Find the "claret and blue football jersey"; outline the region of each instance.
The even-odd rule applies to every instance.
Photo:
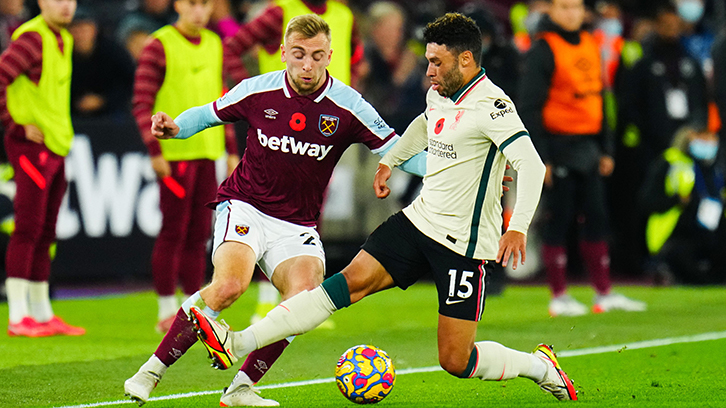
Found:
[[[218,190],[217,201],[235,199],[247,202],[266,214],[296,224],[310,226],[315,225],[321,209],[324,193],[336,164],[346,149],[353,143],[364,143],[374,154],[384,150],[394,139],[394,130],[387,125],[371,105],[357,92],[326,73],[325,84],[311,95],[298,95],[287,81],[285,71],[277,71],[244,80],[226,94],[213,103],[214,112],[221,121],[230,122],[245,120],[250,126],[247,135],[247,147],[240,164]]]

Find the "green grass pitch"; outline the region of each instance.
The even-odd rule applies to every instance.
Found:
[[[595,407],[726,407],[726,291],[724,287],[696,288],[681,287],[659,288],[629,286],[616,288],[621,293],[649,302],[649,311],[641,313],[616,312],[572,318],[551,318],[547,315],[548,289],[540,286],[510,286],[502,296],[488,298],[477,340],[494,340],[512,348],[528,351],[541,342],[552,344],[560,355],[560,363],[574,381],[581,400],[567,405]],[[394,289],[373,296],[334,315],[335,329],[317,329],[296,339],[259,385],[263,396],[278,400],[282,407],[353,407],[330,381],[339,355],[352,345],[367,343],[381,347],[391,356],[398,371],[395,388],[379,407],[554,407],[562,404],[525,378],[501,382],[457,379],[437,369],[419,373],[417,369],[437,366],[436,335],[437,308],[434,287],[429,284],[418,284],[406,291]],[[0,319],[0,407],[120,406],[136,407],[123,397],[123,384],[152,353],[162,337],[153,331],[156,315],[156,299],[150,292],[114,296],[54,301],[54,311],[71,323],[86,326],[86,336],[32,339],[7,337],[6,319]],[[149,401],[145,407],[218,407],[221,388],[228,385],[237,370],[218,371],[211,368],[202,346],[197,344],[168,372],[151,397],[168,396],[172,398]],[[221,316],[236,329],[245,328],[253,310],[256,293],[255,285]],[[588,304],[594,295],[589,287],[572,287],[571,294]],[[638,346],[642,341],[676,338],[676,344]],[[614,346],[611,350],[595,354],[589,349],[601,346]],[[317,384],[290,386],[294,381],[319,380]],[[712,340],[700,340],[694,335],[714,333]],[[0,304],[0,316],[7,316],[7,304]],[[194,393],[187,397],[175,396],[182,393]]]

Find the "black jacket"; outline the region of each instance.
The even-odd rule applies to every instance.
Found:
[[[623,88],[618,98],[622,119],[626,123],[633,123],[639,128],[646,161],[654,158],[670,146],[674,134],[681,126],[692,125],[700,128],[706,126],[708,117],[707,108],[706,85],[704,76],[697,61],[689,55],[679,42],[665,42],[654,35],[643,42],[643,56],[630,70],[623,73]],[[675,92],[687,98],[688,114],[685,118],[674,118],[669,112],[667,105],[667,94]]]

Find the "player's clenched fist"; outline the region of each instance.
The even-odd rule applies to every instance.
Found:
[[[374,179],[374,190],[377,197],[382,199],[387,197],[390,193],[390,190],[386,183],[391,175],[391,170],[388,166],[379,163]]]
[[[151,129],[151,134],[159,139],[168,139],[172,138],[178,134],[180,129],[174,122],[172,118],[167,114],[163,112],[158,112],[151,117],[152,122]]]

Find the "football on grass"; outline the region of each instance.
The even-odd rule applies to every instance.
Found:
[[[338,361],[335,374],[338,387],[344,396],[354,403],[363,404],[375,403],[380,401],[390,393],[395,382],[395,372],[393,364],[386,352],[376,347],[369,345],[359,345],[350,348],[344,352]]]

